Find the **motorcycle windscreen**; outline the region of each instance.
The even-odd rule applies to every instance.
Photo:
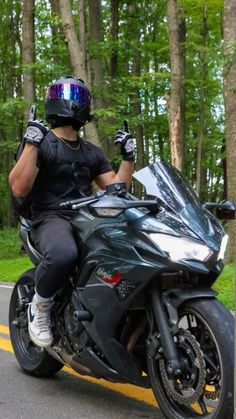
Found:
[[[145,187],[147,195],[155,196],[161,204],[175,213],[181,218],[182,222],[196,234],[213,249],[218,250],[221,239],[223,233],[223,229],[216,219],[202,208],[197,195],[188,181],[186,180],[181,172],[166,162],[157,161],[149,166],[134,173],[133,177],[141,183]]]

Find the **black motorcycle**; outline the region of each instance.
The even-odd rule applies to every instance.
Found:
[[[180,172],[167,163],[159,161],[135,173],[134,177],[145,186],[148,199],[139,200],[125,191],[124,184],[117,183],[109,186],[106,192],[62,204],[62,207],[74,209],[72,220],[80,249],[80,257],[76,270],[56,296],[52,311],[53,344],[46,349],[39,348],[30,340],[27,324],[27,308],[33,297],[35,268],[26,271],[16,283],[11,297],[9,318],[11,342],[19,365],[29,374],[40,377],[50,376],[59,371],[65,363],[81,374],[105,379],[113,382],[130,383],[147,388],[151,388],[165,417],[171,419],[189,419],[194,418],[233,419],[233,335],[234,323],[233,316],[216,298],[216,292],[211,288],[222,270],[227,237],[218,219],[235,217],[235,207],[229,201],[218,204],[206,204],[201,206],[194,191]],[[30,226],[23,220],[20,234],[29,256],[36,266],[43,259],[30,239]]]

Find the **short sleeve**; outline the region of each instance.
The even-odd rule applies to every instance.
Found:
[[[94,178],[102,174],[109,172],[113,170],[111,165],[109,161],[107,159],[103,151],[100,147],[96,147],[97,166],[97,169]]]

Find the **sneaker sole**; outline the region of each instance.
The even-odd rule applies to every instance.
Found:
[[[29,330],[29,335],[31,339],[32,342],[36,345],[43,348],[47,348],[48,347],[52,344],[53,340],[54,339],[52,339],[45,341],[44,341],[37,339],[31,331],[29,327],[28,332]]]

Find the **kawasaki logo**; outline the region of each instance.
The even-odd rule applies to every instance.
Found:
[[[101,281],[114,286],[115,285],[122,279],[122,274],[118,272],[115,272],[113,273],[109,271],[107,272],[104,268],[100,267],[97,270],[96,275],[99,280],[101,280]]]

